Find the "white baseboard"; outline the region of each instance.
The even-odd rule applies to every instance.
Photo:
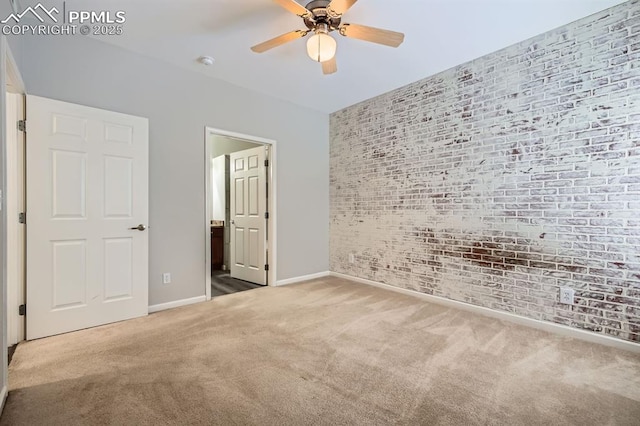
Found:
[[[191,298],[178,300],[161,304],[151,305],[148,308],[148,312],[152,313],[174,308],[188,305],[207,301],[206,300],[206,295]]]
[[[1,389],[0,394],[0,415],[1,415],[6,401],[7,395],[7,387],[5,386]]]
[[[323,272],[317,273],[296,277],[291,278],[277,281],[275,286],[282,286],[301,282],[314,279],[325,277],[331,274],[328,270]]]
[[[330,275],[369,285],[420,298],[433,303],[464,310],[526,326],[581,340],[604,345],[637,353],[640,353],[640,344],[626,341],[584,330],[573,328],[563,325],[529,318],[507,312],[499,311],[441,297],[401,288],[390,285],[335,272],[331,272]]]

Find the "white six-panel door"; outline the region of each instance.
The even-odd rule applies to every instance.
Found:
[[[265,214],[267,210],[266,205],[266,184],[265,147],[259,147],[237,152],[230,154],[230,193],[231,211],[230,272],[232,277],[264,285],[266,284],[265,256],[266,225]]]
[[[131,229],[148,223],[148,119],[32,96],[27,97],[27,339],[33,339],[146,315],[148,308],[148,232]]]

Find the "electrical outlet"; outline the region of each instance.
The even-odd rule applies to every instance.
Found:
[[[352,253],[350,253],[349,256],[349,263],[353,264],[354,262],[355,264],[355,255]]]
[[[574,300],[575,292],[573,289],[566,287],[561,287],[560,290],[560,303],[565,304],[574,304]]]
[[[167,272],[168,273],[163,273],[162,278],[163,284],[170,284],[171,282],[171,273]]]

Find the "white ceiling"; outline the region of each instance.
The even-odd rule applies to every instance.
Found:
[[[291,30],[305,28],[300,19],[269,0],[99,0],[91,3],[94,10],[125,10],[124,35],[101,37],[106,42],[241,86],[328,113],[399,87],[623,2],[616,0],[360,0],[343,16],[343,21],[390,29],[406,33],[405,42],[396,49],[348,38],[332,33],[338,42],[338,73],[327,76],[322,74],[320,65],[310,60],[306,54],[304,38],[261,54],[250,52],[251,46]],[[67,0],[67,8],[87,9],[87,0]],[[205,67],[195,60],[202,55],[210,55],[216,60],[213,66]]]

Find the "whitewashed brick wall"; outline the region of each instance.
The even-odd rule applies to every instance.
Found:
[[[469,303],[640,342],[640,1],[631,1],[585,19],[332,114],[331,119],[331,270]],[[559,287],[573,287],[576,295],[574,306],[558,304]]]

